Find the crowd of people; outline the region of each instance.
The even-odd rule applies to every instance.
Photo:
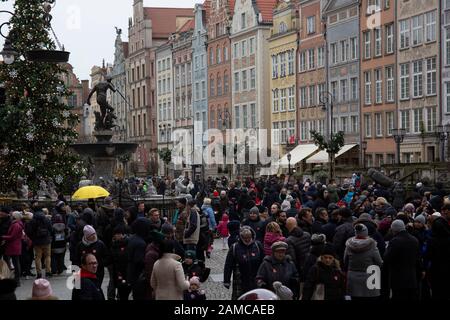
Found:
[[[114,199],[107,197],[100,206],[83,203],[68,204],[61,196],[53,208],[41,208],[37,202],[15,208],[0,207],[0,299],[14,299],[14,289],[21,284],[21,277],[36,277],[33,288],[37,296],[54,298],[48,278],[66,271],[65,256],[69,254],[72,265],[80,266],[79,286],[74,286],[72,300],[152,300],[205,300],[209,294],[201,288],[211,272],[205,265],[213,250],[222,250],[227,253],[223,270],[223,284],[235,299],[254,289],[263,288],[290,299],[313,300],[402,300],[450,299],[450,198],[439,182],[432,187],[419,182],[400,204],[391,190],[376,183],[364,183],[357,177],[339,185],[333,179],[329,184],[274,177],[229,182],[225,179],[208,179],[204,185],[198,184],[184,197],[177,197],[175,213],[164,217],[159,209],[146,207],[144,201],[128,208],[120,208]],[[101,288],[106,271],[110,275],[106,294]],[[221,238],[221,248],[213,247],[214,238]],[[36,274],[32,272],[33,260]]]

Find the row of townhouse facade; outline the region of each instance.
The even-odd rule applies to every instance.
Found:
[[[429,162],[441,159],[440,143],[436,136],[437,126],[450,123],[450,0],[310,0],[288,1],[262,0],[208,0],[192,9],[144,8],[143,1],[135,0],[135,13],[131,21],[125,66],[127,79],[126,93],[132,106],[126,121],[129,140],[140,144],[134,160],[141,164],[144,171],[148,164],[160,174],[167,172],[192,176],[198,172],[190,166],[194,148],[183,149],[186,160],[181,166],[166,165],[159,155],[160,150],[174,148],[178,138],[172,133],[179,129],[185,129],[196,143],[204,148],[209,140],[202,134],[205,129],[267,129],[273,142],[278,145],[282,156],[298,145],[313,143],[311,130],[327,135],[331,132],[344,131],[346,144],[358,146],[367,145],[366,149],[359,148],[355,164],[378,167],[383,164],[395,162],[397,152],[392,129],[404,128],[406,132],[400,151],[402,162]],[[207,174],[220,174],[225,166],[220,166]]]

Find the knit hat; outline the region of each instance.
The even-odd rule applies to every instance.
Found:
[[[166,222],[166,223],[163,224],[161,228],[161,232],[166,235],[172,233],[174,230],[173,224],[172,226],[171,224]]]
[[[43,300],[47,299],[53,295],[53,293],[51,285],[49,281],[41,278],[42,279],[37,279],[33,282],[32,293],[32,299],[35,300]]]
[[[416,222],[418,222],[424,224],[426,223],[426,219],[424,215],[423,214],[419,214],[421,215],[416,216],[414,220]]]
[[[96,230],[90,225],[86,225],[83,229],[83,231],[84,237],[88,238],[90,236],[94,234],[96,234]]]
[[[196,252],[192,250],[187,250],[185,253],[185,258],[192,259],[194,260],[196,257]]]
[[[356,224],[354,228],[356,237],[361,238],[367,238],[368,236],[368,231],[367,227],[363,224]]]
[[[281,205],[281,211],[285,211],[284,212],[290,209],[291,207],[290,202],[286,200],[284,200]]]
[[[280,299],[281,300],[293,300],[293,293],[288,287],[284,286],[281,282],[277,281],[274,281],[272,285],[275,291],[275,292]]]
[[[330,203],[327,208],[330,213],[335,210],[340,208],[339,207],[336,203]]]
[[[321,255],[330,255],[334,257],[336,257],[336,251],[333,245],[329,243],[326,243],[321,253]]]
[[[272,251],[273,252],[279,250],[287,250],[288,248],[288,247],[287,243],[286,243],[282,241],[278,241],[274,243],[273,243],[271,247]]]
[[[260,212],[259,211],[258,207],[255,206],[251,208],[249,212],[249,214],[255,213],[253,214],[259,215]]]
[[[325,234],[313,234],[311,238],[311,242],[313,245],[320,244],[325,244],[326,240],[326,238]]]
[[[214,190],[213,195],[215,197],[219,197],[219,192],[216,190]]]
[[[196,286],[200,287],[200,281],[199,277],[195,276],[191,277],[189,281],[190,285],[198,285]]]
[[[372,216],[368,213],[363,213],[359,216],[358,220],[361,220],[372,221]]]
[[[403,211],[415,211],[415,207],[412,203],[408,203],[403,207]]]
[[[402,231],[406,230],[404,222],[401,220],[397,219],[393,221],[391,225],[391,229],[394,234],[396,234]]]
[[[388,203],[386,199],[383,197],[378,197],[375,202],[376,205],[386,205]]]

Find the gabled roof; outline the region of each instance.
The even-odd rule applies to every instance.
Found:
[[[195,21],[194,19],[190,19],[178,30],[179,33],[186,32],[192,30],[194,30],[195,26]]]
[[[325,13],[329,12],[348,6],[352,4],[358,4],[359,0],[329,0],[327,4],[324,7],[323,12]]]
[[[260,22],[272,22],[273,20],[273,10],[276,6],[277,4],[277,0],[254,0],[252,1],[256,2],[256,7],[258,11],[258,13],[261,13],[262,17],[262,21]]]
[[[144,10],[144,19],[152,19],[152,30],[154,38],[168,38],[172,33],[176,32],[177,18],[190,17],[194,17],[193,8],[165,8],[146,7]]]

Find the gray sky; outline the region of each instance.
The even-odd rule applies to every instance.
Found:
[[[114,57],[114,45],[116,34],[114,27],[117,26],[123,30],[122,36],[122,40],[128,41],[128,18],[132,16],[132,11],[133,0],[57,0],[56,5],[52,11],[53,19],[52,25],[61,43],[65,46],[65,50],[70,51],[71,53],[69,62],[74,66],[74,71],[80,80],[89,79],[90,70],[93,65],[101,65],[103,57],[106,62],[113,63]],[[168,0],[160,1],[144,0],[145,7],[176,7],[193,8],[195,3],[202,3],[204,0]],[[14,1],[11,0],[5,3],[0,2],[0,9],[12,10]],[[6,21],[10,17],[2,14],[0,17],[0,24]],[[0,38],[0,49],[3,48],[3,38]]]

